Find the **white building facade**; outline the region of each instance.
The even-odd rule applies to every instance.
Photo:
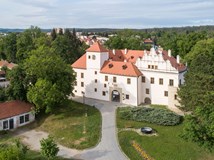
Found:
[[[124,50],[107,50],[98,43],[96,43],[90,47],[83,56],[79,58],[76,62],[72,64],[73,69],[76,73],[76,81],[73,93],[78,96],[84,96],[90,98],[108,101],[114,101],[126,104],[129,104],[137,106],[143,103],[166,105],[170,107],[176,107],[178,104],[178,100],[177,91],[180,85],[184,83],[184,75],[187,69],[185,65],[181,64],[179,57],[175,58],[171,56],[171,51],[155,50],[153,47],[150,51]]]
[[[5,102],[0,104],[0,131],[3,130],[9,130],[17,128],[23,126],[32,122],[35,120],[35,115],[32,111],[32,105],[28,103],[16,100],[17,101],[13,101]]]

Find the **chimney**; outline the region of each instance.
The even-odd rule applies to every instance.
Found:
[[[168,52],[168,56],[171,57],[171,50],[169,48]]]
[[[127,54],[127,48],[125,48],[125,54]]]
[[[180,56],[178,54],[176,58],[178,65],[180,62]]]
[[[115,49],[113,49],[113,53],[115,56]]]

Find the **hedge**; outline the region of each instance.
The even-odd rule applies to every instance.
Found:
[[[138,107],[136,108],[127,107],[120,110],[120,118],[128,120],[139,121],[139,122],[143,121],[160,125],[169,126],[178,125],[181,121],[181,116],[174,113],[170,111],[165,109],[155,108]]]

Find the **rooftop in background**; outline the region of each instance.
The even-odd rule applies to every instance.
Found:
[[[10,64],[9,62],[5,60],[1,60],[0,63],[0,67],[1,69],[4,65],[5,66],[9,69],[11,69],[15,67],[16,66],[18,65],[11,62]]]
[[[99,42],[95,42],[91,47],[86,50],[88,52],[108,52],[108,50],[102,46]]]
[[[4,119],[18,115],[30,112],[31,111],[33,106],[32,104],[17,100],[13,100],[15,101],[3,102],[5,103],[0,103],[0,120],[3,119]]]

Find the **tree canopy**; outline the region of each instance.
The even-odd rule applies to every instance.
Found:
[[[207,40],[203,40],[197,43],[193,48],[189,54],[191,55],[189,60],[191,60],[190,62],[189,69],[185,76],[185,83],[180,89],[178,93],[181,99],[180,102],[183,108],[192,112],[187,118],[185,122],[186,123],[183,136],[187,139],[198,143],[198,144],[208,148],[208,149],[212,149],[214,146],[214,114],[214,54],[213,45],[214,39],[209,39]]]

